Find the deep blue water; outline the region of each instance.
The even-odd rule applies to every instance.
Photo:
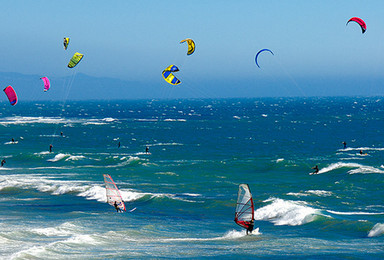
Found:
[[[168,100],[60,102],[24,102],[12,107],[4,102],[0,104],[0,158],[6,160],[4,167],[0,168],[0,254],[1,258],[27,259],[184,258],[238,258],[242,257],[277,258],[380,258],[384,257],[384,195],[383,184],[384,162],[384,99],[380,97],[364,98],[285,98],[198,100]],[[256,230],[252,236],[246,236],[245,231],[233,221],[239,183],[249,183],[255,202]],[[137,208],[132,213],[116,213],[113,207],[107,204],[103,179],[105,173],[110,174],[120,189],[128,209]],[[314,165],[320,166],[319,174],[309,175]],[[49,153],[49,144],[53,144],[53,152]],[[342,141],[347,142],[347,148],[343,149]],[[147,145],[151,154],[144,154]]]

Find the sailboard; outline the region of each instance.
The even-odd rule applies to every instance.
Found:
[[[252,228],[253,230],[254,212],[254,205],[252,195],[249,187],[248,184],[240,184],[239,187],[237,202],[235,215],[235,219],[234,221],[240,226],[248,230],[248,229]]]
[[[123,201],[120,193],[116,185],[111,176],[107,174],[103,174],[104,178],[105,185],[106,187],[106,191],[107,201],[111,206],[115,207],[114,205],[116,201],[118,207],[123,211],[126,211],[125,205]]]

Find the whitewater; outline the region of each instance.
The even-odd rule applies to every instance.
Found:
[[[0,173],[0,259],[64,259],[191,258],[195,259],[218,258],[341,258],[384,258],[384,190],[382,186],[384,175],[384,101],[380,98],[335,98],[292,98],[106,101],[67,102],[64,108],[53,102],[21,102],[12,108],[5,102],[0,103],[0,159],[6,161]],[[249,236],[234,220],[238,186],[247,182],[253,195],[255,204],[255,231]],[[110,174],[119,188],[128,211],[119,214],[107,202],[103,174]],[[314,165],[319,166],[319,173],[312,174]]]

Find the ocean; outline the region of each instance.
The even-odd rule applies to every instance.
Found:
[[[360,258],[379,259],[384,257],[384,161],[384,99],[380,97],[324,97],[316,98],[204,99],[113,101],[20,102],[14,108],[4,101],[0,103],[0,159],[6,161],[0,171],[0,259],[132,259],[151,258],[236,259],[248,257],[255,258],[287,258],[319,259]],[[255,231],[247,237],[245,230],[234,222],[234,218],[238,188],[240,183],[248,183],[255,203]],[[120,214],[107,203],[103,174],[110,174],[120,190],[128,211]],[[319,166],[319,173],[310,175],[314,165]],[[144,152],[148,145],[150,155]],[[348,143],[345,149],[342,142]]]

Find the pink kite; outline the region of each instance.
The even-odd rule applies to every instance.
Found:
[[[13,106],[17,104],[18,99],[17,98],[16,92],[14,90],[11,86],[6,87],[4,90],[3,90],[7,96],[9,100],[11,105]]]
[[[42,77],[41,79],[43,80],[44,84],[44,90],[45,92],[49,90],[50,86],[50,82],[48,78],[46,77]]]
[[[359,24],[362,30],[362,33],[365,33],[366,29],[366,23],[360,18],[356,17],[352,17],[352,18],[348,20],[347,24],[347,26],[349,22],[353,21]]]

